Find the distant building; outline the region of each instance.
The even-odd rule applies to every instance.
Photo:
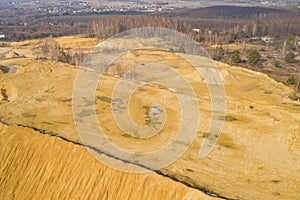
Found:
[[[0,34],[0,39],[3,39],[7,37],[3,34]]]

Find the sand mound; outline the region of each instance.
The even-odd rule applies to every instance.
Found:
[[[7,59],[17,58],[21,56],[16,52],[15,51],[11,51],[7,53],[5,57]]]
[[[143,174],[128,174],[110,169],[103,165],[92,157],[85,148],[51,136],[43,135],[28,128],[13,126],[8,127],[0,124],[0,178],[0,199],[113,199],[171,199],[197,199],[206,200],[215,199],[204,194],[196,190],[153,173]]]
[[[60,45],[63,48],[68,49],[72,49],[80,47],[83,48],[92,48],[96,46],[100,41],[96,39],[80,37],[81,36],[67,36],[63,37],[55,38],[55,42],[56,40]]]

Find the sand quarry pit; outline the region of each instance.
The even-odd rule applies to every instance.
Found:
[[[149,122],[149,111],[159,103],[164,109],[157,107],[167,113],[168,117],[165,124],[158,134],[151,138],[140,141],[123,133],[113,120],[112,104],[119,104],[112,97],[112,92],[122,73],[130,66],[150,62],[172,65],[181,74],[189,80],[197,96],[201,120],[195,140],[181,158],[167,167],[160,169],[160,173],[132,174],[111,169],[95,159],[82,145],[76,131],[72,113],[72,95],[74,82],[79,68],[65,64],[33,60],[9,60],[15,65],[20,66],[20,70],[12,74],[0,74],[1,99],[0,104],[0,199],[47,199],[51,198],[112,199],[216,199],[224,197],[231,199],[300,199],[300,103],[291,101],[288,97],[292,90],[262,74],[220,63],[216,63],[224,79],[227,102],[227,112],[223,132],[214,150],[204,159],[199,159],[198,152],[207,132],[211,113],[210,96],[206,85],[201,77],[179,56],[165,51],[141,49],[127,54],[115,61],[102,79],[96,89],[95,108],[98,121],[108,138],[116,144],[132,151],[147,153],[149,149],[153,150],[158,149],[173,136],[174,132],[180,125],[180,107],[172,91],[154,84],[148,84],[136,90],[129,103],[129,111],[135,123],[145,127]],[[205,194],[203,190],[211,192],[212,196]],[[214,194],[221,196],[215,198]]]

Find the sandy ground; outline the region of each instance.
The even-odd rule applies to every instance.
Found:
[[[251,71],[218,63],[218,67],[224,78],[227,102],[227,116],[223,132],[216,146],[210,155],[204,159],[199,159],[198,154],[208,128],[211,111],[210,97],[206,86],[202,80],[190,66],[178,56],[159,51],[153,52],[141,50],[116,60],[108,74],[113,73],[116,77],[104,76],[96,91],[96,115],[108,138],[117,145],[135,151],[145,151],[158,149],[169,139],[180,124],[179,106],[173,94],[165,88],[154,85],[142,86],[131,98],[129,106],[132,118],[139,126],[145,126],[149,122],[144,107],[161,102],[169,116],[164,127],[157,135],[149,139],[140,141],[122,133],[113,120],[111,102],[112,89],[118,80],[116,74],[134,64],[153,62],[164,62],[162,58],[169,58],[166,64],[176,66],[176,71],[188,79],[197,95],[201,120],[196,138],[186,153],[176,162],[161,170],[163,173],[190,184],[198,188],[202,188],[225,197],[233,199],[300,199],[300,104],[289,100],[288,95],[292,92],[290,88],[276,82],[265,75]],[[154,174],[142,175],[125,174],[108,168],[98,162],[82,147],[69,141],[80,142],[74,124],[72,113],[72,94],[75,78],[79,68],[60,63],[54,63],[23,59],[0,60],[0,65],[16,65],[22,67],[15,74],[0,74],[0,86],[2,93],[0,120],[9,126],[1,125],[1,145],[0,189],[3,199],[14,197],[39,198],[44,187],[49,188],[43,197],[62,197],[63,191],[68,191],[64,197],[80,196],[85,197],[106,198],[139,199],[143,198],[156,199],[210,199],[199,191],[187,187],[179,183]],[[44,131],[43,135],[32,129]],[[151,177],[151,183],[147,182],[147,176]],[[130,187],[133,192],[128,192],[130,184],[135,184]],[[48,134],[64,138],[51,137]],[[96,190],[100,184],[102,189]]]
[[[0,198],[3,199],[171,199],[193,199],[210,200],[215,199],[204,194],[199,191],[153,173],[143,174],[129,174],[111,169],[103,165],[91,156],[85,148],[48,135],[43,135],[31,129],[14,126],[9,126],[0,125],[0,159],[1,163],[0,168],[1,172],[0,177]]]

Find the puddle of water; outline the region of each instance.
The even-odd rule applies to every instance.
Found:
[[[120,99],[114,99],[111,101],[112,105],[120,105],[125,103]]]
[[[162,113],[163,111],[156,107],[150,107],[148,113],[150,115],[156,115]]]
[[[14,73],[19,70],[19,66],[15,66],[14,65],[10,66],[0,66],[0,70],[4,73],[8,73],[9,74]]]

